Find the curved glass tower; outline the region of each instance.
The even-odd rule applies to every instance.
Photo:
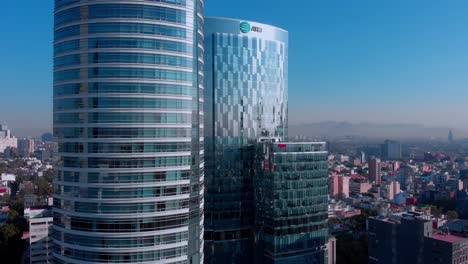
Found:
[[[205,217],[205,253],[206,263],[216,263],[228,259],[233,263],[251,263],[253,258],[254,226],[254,214],[255,210],[253,186],[254,164],[254,147],[259,137],[287,137],[288,47],[288,33],[281,29],[260,23],[224,18],[205,18],[205,76],[206,80],[205,107],[206,168],[207,182]]]
[[[131,1],[109,0],[55,0],[54,62],[54,133],[59,143],[60,161],[54,185],[54,258],[57,263],[203,263],[203,197],[204,189],[203,154],[203,47],[203,0],[145,0]]]

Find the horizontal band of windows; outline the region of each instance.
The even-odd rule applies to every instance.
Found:
[[[92,213],[84,212],[78,212],[75,210],[63,210],[55,207],[55,212],[69,216],[81,217],[108,220],[115,220],[124,219],[126,220],[138,218],[161,217],[165,217],[175,215],[185,214],[188,215],[189,213],[189,208],[183,209],[174,210],[166,211],[157,211],[142,213],[117,213],[113,214],[109,213],[103,214],[105,213],[98,213],[90,212]],[[63,201],[67,201],[66,199]]]
[[[127,93],[117,93],[95,94],[91,94],[86,93],[82,94],[78,94],[58,96],[54,97],[54,102],[61,102],[61,100],[66,100],[70,101],[75,100],[80,100],[85,102],[85,99],[90,100],[101,100],[96,98],[106,98],[109,100],[116,100],[120,99],[127,100],[147,100],[148,102],[152,102],[156,100],[168,100],[191,101],[198,101],[199,104],[204,102],[202,98],[195,98],[189,95],[182,95],[160,94],[149,94]],[[79,105],[82,108],[89,104],[91,108],[95,107],[87,102]]]
[[[189,187],[187,184],[181,185],[177,182],[173,182],[178,185],[164,186],[159,186],[129,187],[119,188],[107,186],[111,188],[105,188],[83,187],[85,188],[63,185],[55,184],[57,188],[54,193],[61,196],[79,195],[76,197],[85,198],[117,199],[131,197],[141,198],[150,197],[169,196],[185,194],[189,193]]]
[[[328,178],[327,171],[327,169],[319,169],[321,170],[303,171],[289,172],[285,172],[275,173],[274,176],[274,180],[277,181],[291,181],[293,182],[301,180],[305,181],[313,179],[321,179],[323,180]]]
[[[305,185],[294,187],[291,186],[286,184],[275,184],[274,186],[270,186],[275,190],[275,195],[279,195],[286,194],[292,195],[292,193],[297,192],[299,196],[300,195],[304,195],[300,198],[306,199],[307,197],[320,195],[327,194],[327,190],[328,184],[325,183],[320,186],[309,186]],[[294,200],[293,196],[290,197]]]
[[[98,18],[82,20],[78,20],[65,23],[54,27],[54,32],[58,32],[65,28],[69,28],[75,26],[80,27],[80,32],[83,36],[89,32],[89,26],[92,25],[99,29],[98,25],[105,24],[134,24],[162,26],[166,26],[172,28],[184,30],[188,30],[190,32],[195,32],[195,30],[192,18],[192,14],[188,13],[185,18],[191,22],[182,23],[169,21],[165,20],[144,18],[131,18],[127,19],[117,18]],[[205,43],[201,40],[197,40],[197,44],[202,45]],[[58,39],[53,42],[59,42],[64,39]],[[138,34],[136,33],[129,33],[132,34]],[[98,32],[93,34],[99,34]],[[162,36],[160,33],[158,36]]]
[[[139,64],[158,65],[176,67],[191,67],[193,64],[193,59],[191,58],[169,55],[145,53],[135,53],[113,52],[101,52],[99,53],[89,53],[87,61],[82,61],[82,54],[73,54],[54,59],[54,68],[69,66],[79,65],[82,63],[98,64],[109,63],[132,64]]]
[[[65,167],[72,167],[79,168],[85,166],[88,168],[151,168],[165,167],[182,166],[187,166],[191,164],[191,160],[190,156],[179,156],[177,157],[166,157],[144,158],[130,158],[132,157],[124,158],[86,158],[64,157],[60,157],[59,165],[63,165]]]
[[[191,86],[166,84],[148,83],[108,83],[104,82],[102,83],[80,83],[64,85],[58,85],[54,87],[54,95],[57,96],[69,95],[88,94],[109,94],[116,93],[141,94],[170,95],[194,95],[195,89]]]
[[[145,0],[146,6],[157,5],[157,3],[163,4],[167,4],[177,6],[183,6],[181,7],[187,6],[188,3],[187,0]],[[80,3],[80,0],[55,0],[55,12],[61,12],[60,8],[61,9],[67,9],[63,7],[70,6],[67,8],[73,8],[75,5]],[[100,2],[86,2],[77,6],[91,6],[94,4],[106,3],[105,2],[101,0]]]
[[[140,203],[151,202],[170,201],[188,199],[191,194],[185,194],[181,195],[162,196],[147,198],[133,198],[135,199],[122,198],[106,199],[105,202],[107,204],[118,204],[127,202],[129,204],[136,204]],[[62,196],[57,194],[53,197],[59,199],[69,202],[74,202],[97,203],[102,203],[104,199],[96,198],[81,198],[69,196]],[[154,215],[149,214],[139,215],[125,214],[109,216],[110,215],[102,215],[96,214],[92,217],[99,218],[134,218],[150,217]],[[62,210],[62,213],[73,214],[73,211]],[[75,213],[82,217],[84,213]],[[157,215],[165,215],[160,213],[154,213]],[[183,209],[181,213],[186,213]],[[174,212],[171,213],[174,214]]]
[[[276,191],[274,195],[274,199],[296,200],[301,199],[307,199],[311,203],[315,202],[315,204],[320,204],[327,203],[327,198],[322,187],[322,190],[297,190],[296,192],[292,191],[286,192]]]
[[[107,113],[103,113],[72,113],[54,114],[54,124],[58,125],[61,124],[88,123],[112,123],[116,124],[121,123],[141,123],[164,124],[177,124],[192,123],[192,117],[190,114],[168,113]]]
[[[98,5],[89,5],[86,19],[113,18],[124,18],[129,19],[133,18],[140,19],[146,19],[171,22],[180,23],[186,23],[188,14],[186,11],[174,8],[170,8],[161,6],[152,6],[137,4],[100,4]],[[55,27],[63,24],[82,20],[82,16],[80,7],[75,7],[56,13],[55,16],[54,23]]]
[[[178,152],[162,152],[140,153],[72,153],[68,152],[68,153],[59,152],[58,155],[63,157],[72,158],[106,158],[113,159],[124,158],[145,159],[161,158],[166,157],[189,156],[192,154],[188,151],[180,151]]]
[[[58,54],[66,52],[68,52],[81,49],[80,48],[80,41],[78,40],[73,40],[69,41],[63,42],[62,43],[54,45],[54,54]]]
[[[144,262],[153,263],[156,261],[168,261],[172,258],[176,258],[186,256],[187,252],[187,247],[185,247],[174,249],[157,250],[153,250],[149,252],[131,252],[107,253],[91,252],[84,250],[78,250],[70,248],[63,248],[57,245],[57,246],[53,248],[54,257],[57,253],[66,263],[73,263],[68,259],[72,259],[86,261],[85,263],[137,263]],[[175,263],[172,261],[170,262],[164,262],[167,263]]]
[[[117,53],[134,54],[138,55],[141,54],[145,55],[166,56],[171,56],[177,58],[181,58],[196,62],[199,68],[203,65],[200,61],[200,58],[197,59],[196,57],[192,56],[191,52],[186,53],[163,50],[134,49],[130,48],[98,48],[96,49],[88,49],[84,50],[72,51],[67,52],[58,54],[54,56],[54,61],[59,60],[65,57],[77,55],[81,57],[78,62],[82,63],[93,62],[93,58],[88,60],[88,54],[99,53],[99,54],[108,53]],[[152,65],[157,65],[157,58],[156,61],[148,63]],[[141,60],[139,59],[137,60],[133,60],[126,64],[133,64],[131,62]],[[167,64],[173,62],[167,62],[166,63],[164,59],[160,64],[164,63]],[[114,60],[120,60],[118,57]],[[149,61],[149,59],[145,59],[143,60]],[[111,62],[103,62],[106,63],[113,63]],[[66,64],[71,63],[67,61]],[[76,60],[72,63],[75,64]],[[189,65],[192,67],[192,64]]]
[[[188,226],[185,226],[177,228],[154,231],[124,232],[115,233],[103,232],[95,232],[79,231],[75,230],[67,229],[57,226],[52,226],[54,233],[60,233],[73,235],[85,237],[89,237],[101,239],[120,239],[135,238],[137,239],[141,237],[156,236],[184,233],[184,232],[188,232]],[[141,222],[145,221],[144,218],[139,219]],[[59,213],[57,213],[55,217],[59,217]]]
[[[123,35],[118,37],[108,37],[104,36],[100,37],[93,37],[88,39],[88,50],[97,49],[133,49],[156,50],[176,52],[187,53],[185,54],[191,55],[194,51],[193,44],[186,40],[182,41],[177,39],[172,40],[166,39],[162,39],[154,38],[157,36],[151,36],[151,38],[133,37]]]
[[[277,231],[279,229],[288,228],[292,226],[300,227],[304,227],[311,226],[318,222],[322,222],[328,219],[328,214],[327,209],[314,215],[307,215],[303,214],[295,218],[290,217],[286,217],[283,219],[270,218],[267,216],[262,218],[263,222],[265,226],[274,227]]]
[[[108,254],[114,254],[124,252],[135,254],[141,254],[145,252],[155,251],[157,252],[171,249],[175,249],[183,247],[184,249],[188,245],[188,241],[183,241],[175,243],[169,244],[155,245],[135,247],[125,247],[120,248],[104,247],[97,246],[93,247],[83,246],[76,242],[72,243],[64,243],[59,240],[54,239],[54,244],[61,247],[72,248],[76,250],[82,250],[88,252],[94,252]]]
[[[86,47],[86,52],[94,52],[99,50],[101,52],[107,49],[112,50],[116,49],[120,50],[125,49],[129,49],[143,51],[162,51],[182,53],[187,55],[191,55],[193,51],[193,46],[189,43],[161,39],[139,38],[125,37],[112,37],[90,38]],[[58,56],[59,54],[70,53],[70,52],[80,50],[80,40],[76,39],[67,41],[54,45],[54,55]]]
[[[101,51],[104,49],[107,51],[118,51],[122,50],[122,48],[110,46],[106,46],[104,45],[111,43],[107,41],[99,41],[105,39],[126,40],[122,43],[126,43],[142,45],[148,45],[148,48],[127,48],[132,50],[136,49],[140,49],[143,51],[164,51],[166,50],[156,49],[159,45],[153,44],[157,45],[152,48],[152,42],[146,42],[140,43],[140,41],[136,42],[128,40],[138,40],[163,41],[167,41],[175,43],[180,43],[188,45],[192,45],[193,39],[189,38],[184,39],[164,36],[154,35],[131,34],[107,33],[103,33],[99,34],[92,34],[69,37],[61,40],[54,41],[54,45],[59,45],[59,44],[77,40],[81,42],[80,47],[80,51],[85,52]],[[198,59],[204,57],[199,53],[196,54],[196,49],[191,49],[185,54],[191,56],[195,54],[198,55]],[[74,51],[69,51],[60,54],[66,55],[71,53]],[[59,54],[54,52],[54,58],[59,56]],[[91,42],[93,39],[99,42]],[[97,44],[102,46],[96,46]]]
[[[186,114],[188,115],[193,113],[188,109],[154,109],[146,108],[142,109],[124,108],[98,108],[94,109],[77,109],[57,111],[53,111],[54,115],[57,114],[73,113],[80,114],[86,113],[91,114],[96,114],[101,113],[105,114],[120,113],[124,112],[130,114]],[[59,125],[56,126],[59,127]]]
[[[77,260],[65,257],[58,253],[51,252],[54,258],[54,260],[53,258],[55,264],[86,264],[90,263],[82,260]],[[161,264],[186,264],[188,259],[187,255],[183,255],[183,256],[175,258],[171,258],[162,260],[160,260],[156,263]],[[152,261],[146,261],[142,262],[131,262],[134,264],[150,264],[155,263]]]
[[[273,162],[278,163],[285,163],[292,162],[292,163],[296,162],[300,162],[319,161],[328,162],[328,152],[325,152],[321,153],[300,153],[294,154],[288,153],[284,155],[274,155]]]
[[[57,181],[61,181],[79,183],[86,182],[89,184],[124,184],[131,183],[135,184],[144,183],[155,183],[177,181],[187,180],[191,178],[190,177],[191,171],[167,171],[159,172],[137,173],[91,173],[83,174],[78,172],[62,171],[59,170],[56,177]]]
[[[68,5],[75,4],[80,2],[80,0],[55,0],[55,9],[61,8]]]
[[[308,233],[289,235],[273,238],[270,234],[265,234],[264,242],[265,249],[271,257],[285,259],[289,257],[299,256],[300,255],[304,256],[309,255],[309,258],[312,254],[315,255],[315,259],[323,259],[323,256],[327,254],[323,246],[328,243],[328,234],[325,234],[329,230],[325,229],[321,230]],[[302,243],[296,243],[299,239]]]
[[[147,84],[154,85],[152,84],[163,85],[178,85],[183,87],[190,88],[194,89],[194,94],[192,98],[196,100],[198,98],[203,98],[199,97],[204,93],[197,94],[198,91],[193,87],[194,83],[185,81],[156,80],[154,79],[145,79],[115,78],[106,78],[102,79],[96,78],[94,79],[73,80],[67,81],[55,82],[54,85],[58,87],[63,87],[61,86],[68,85],[83,84],[100,82],[107,83],[132,83]],[[203,89],[198,89],[199,91],[203,91]],[[80,96],[82,95],[77,95]]]
[[[286,200],[288,201],[280,200],[275,200],[273,205],[277,208],[286,208],[284,209],[293,208],[299,208],[303,207],[307,209],[307,210],[311,212],[313,211],[317,212],[322,211],[327,211],[327,203],[317,203],[317,201],[305,199],[298,199],[294,200]]]
[[[162,245],[176,243],[188,240],[188,232],[184,231],[186,232],[182,232],[171,234],[157,235],[145,236],[134,238],[108,238],[90,237],[70,234],[66,233],[59,232],[55,232],[51,235],[55,240],[62,241],[66,243],[75,243],[79,245],[86,246],[102,247],[106,248],[110,247],[113,248],[136,247],[140,247],[156,245]]]
[[[133,68],[103,67],[101,68],[97,67],[92,68],[88,68],[87,77],[89,79],[98,78],[102,79],[109,78],[153,79],[159,80],[178,81],[184,81],[189,82],[193,80],[193,74],[189,72],[184,71],[183,69],[179,70],[160,69],[148,68]],[[54,73],[54,82],[67,81],[79,80],[83,77],[80,69],[72,69],[68,70],[58,71]]]
[[[101,188],[99,189],[109,188],[113,189],[118,188],[129,188],[128,182],[124,183],[117,182],[114,178],[113,183],[89,183],[84,181],[82,182],[64,181],[58,180],[54,180],[53,183],[58,186],[66,186],[84,188]],[[132,188],[154,187],[175,186],[186,186],[190,184],[190,182],[187,178],[186,180],[166,181],[140,182],[134,183],[136,182],[132,182]]]
[[[138,108],[130,108],[116,107],[114,108],[83,108],[55,111],[52,113],[57,114],[73,113],[80,114],[85,113],[92,114],[103,113],[105,114],[120,113],[124,112],[130,114],[185,114],[189,115],[193,112],[189,109],[171,109],[163,108],[159,109],[145,108],[140,109]]]
[[[76,202],[71,204],[62,202],[60,199],[54,199],[54,206],[58,209],[67,210],[77,212],[89,213],[104,214],[123,214],[134,213],[138,214],[141,213],[162,212],[166,212],[174,210],[187,209],[189,208],[189,203],[188,199],[184,200],[168,201],[164,201],[149,203],[130,204],[126,203],[120,204],[105,204],[105,200],[103,203],[94,203]]]
[[[185,109],[192,110],[192,105],[191,98],[189,97],[177,99],[161,98],[136,98],[114,97],[102,97],[62,99],[58,99],[54,100],[54,111],[79,109],[112,108],[132,108],[141,109],[145,108],[156,109]]]
[[[54,128],[54,136],[60,139],[75,138],[107,139],[138,139],[161,138],[182,138],[180,139],[190,137],[192,132],[191,128],[124,128],[120,127],[110,128],[94,128],[88,128],[87,131],[83,128]]]
[[[328,225],[326,220],[322,222],[312,226],[296,227],[291,227],[286,229],[276,230],[271,229],[273,228],[265,227],[264,229],[266,234],[270,234],[276,236],[283,236],[301,234],[327,229]]]
[[[153,76],[151,71],[147,71],[148,69],[151,70],[161,71],[162,70],[179,72],[188,73],[192,73],[193,69],[190,67],[176,67],[161,65],[141,64],[135,63],[131,64],[115,63],[105,63],[103,64],[81,64],[72,66],[62,67],[57,68],[59,69],[54,69],[54,74],[64,72],[71,70],[80,70],[80,76],[89,77],[89,79],[95,78],[99,78],[99,76],[93,76],[100,73],[99,69],[103,69],[109,71],[107,72],[113,76],[109,77],[104,76],[100,78],[119,78],[115,74],[114,70],[121,69],[116,72],[121,72],[126,75],[121,78],[136,78],[135,76],[140,74],[143,76]],[[161,78],[157,76],[159,76],[156,72],[153,77],[141,77],[144,78],[155,79],[164,78],[164,72]],[[90,70],[93,70],[93,73],[91,74]]]
[[[171,152],[190,151],[192,150],[192,146],[191,142],[171,143],[150,143],[142,142],[140,143],[88,143],[87,153],[148,153]],[[72,153],[84,153],[84,143],[59,143],[59,152]]]
[[[85,231],[107,233],[125,233],[138,231],[139,232],[145,232],[156,231],[179,228],[188,226],[188,222],[189,218],[188,214],[181,214],[179,215],[163,216],[131,219],[109,219],[107,220],[94,218],[91,216],[87,218],[71,216],[69,222],[70,225],[69,229],[79,231]],[[65,224],[62,222],[61,214],[54,211],[54,225],[64,228]]]
[[[175,171],[187,171],[193,168],[190,166],[177,166],[171,167],[151,168],[129,168],[125,169],[119,168],[121,169],[98,168],[97,169],[93,168],[85,168],[69,167],[65,167],[57,165],[56,168],[57,170],[67,172],[92,173],[152,173],[156,172]],[[202,164],[200,164],[200,168],[203,168]]]
[[[154,24],[136,23],[114,22],[110,23],[90,23],[86,25],[77,25],[65,27],[54,31],[54,40],[58,40],[75,36],[84,36],[80,31],[81,27],[86,27],[88,34],[118,33],[121,34],[143,34],[155,36],[164,36],[177,38],[184,39],[191,35],[189,30],[171,26]]]
[[[328,177],[324,176],[325,177],[317,178],[306,178],[298,177],[297,180],[284,180],[274,179],[274,184],[270,179],[260,180],[258,181],[260,185],[263,181],[264,182],[266,186],[268,184],[275,188],[280,189],[293,189],[312,188],[319,187],[328,186]]]
[[[328,165],[327,162],[319,161],[317,162],[294,162],[287,164],[276,164],[275,169],[275,173],[289,172],[292,171],[310,171],[323,170],[321,171],[328,169]]]

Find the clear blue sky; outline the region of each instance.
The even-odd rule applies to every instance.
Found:
[[[359,122],[401,123],[412,123],[468,129],[468,0],[395,0],[387,1],[365,0],[324,0],[294,1],[266,0],[206,0],[206,15],[238,18],[272,24],[288,30],[290,34],[289,73],[290,119],[292,123],[303,123],[329,120]],[[53,5],[51,0],[3,0],[0,21],[0,32],[2,32],[0,70],[0,122],[5,121],[20,134],[50,130],[52,105],[52,23]]]

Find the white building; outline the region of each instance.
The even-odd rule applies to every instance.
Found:
[[[52,246],[53,246],[50,235],[51,233],[53,221],[53,217],[51,217],[51,213],[50,209],[28,209],[29,223],[29,264],[52,263]],[[26,211],[25,214],[26,217]]]
[[[4,125],[0,125],[0,153],[2,153],[4,152],[6,148],[10,147],[17,148],[18,141],[17,138],[13,137],[11,134],[10,130]]]
[[[11,194],[11,188],[10,190],[9,183],[11,182],[15,182],[16,178],[17,177],[13,174],[2,173],[0,177],[0,196],[2,196],[5,194]]]
[[[1,174],[1,179],[2,183],[5,183],[6,184],[10,182],[15,182],[16,180],[16,175],[12,174],[4,173]]]

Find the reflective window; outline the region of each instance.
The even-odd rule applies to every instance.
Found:
[[[145,5],[129,4],[101,4],[99,5],[93,5],[89,7],[89,19],[106,18],[128,18],[145,19],[158,20],[179,23],[186,23],[186,16],[185,11],[166,7]]]
[[[174,41],[153,39],[135,38],[129,38],[123,37],[119,38],[105,37],[99,38],[89,38],[89,48],[126,48],[143,49],[160,50],[176,52],[182,52],[187,53],[192,52],[192,45],[187,43],[183,43]]]
[[[164,25],[147,24],[141,23],[133,23],[115,22],[113,23],[93,23],[88,25],[89,34],[104,33],[116,33],[123,34],[121,33],[138,34],[148,34],[153,36],[156,35],[166,36],[178,38],[187,38],[187,29],[178,28]]]
[[[88,73],[89,78],[143,78],[163,80],[182,81],[192,81],[192,73],[172,70],[159,69],[149,68],[134,68],[112,67],[96,67],[94,68],[89,68]]]
[[[79,25],[75,25],[75,26],[66,27],[55,31],[54,35],[54,39],[57,40],[63,38],[79,35],[80,31],[80,27]]]
[[[157,54],[137,53],[113,52],[102,52],[100,53],[90,53],[88,58],[89,63],[128,63],[147,64],[151,64],[172,66],[191,67],[193,63],[192,59],[184,57]]]

